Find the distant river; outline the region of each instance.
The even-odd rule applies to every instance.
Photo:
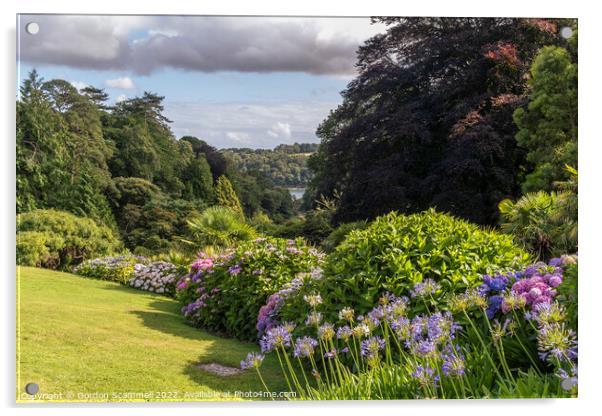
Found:
[[[294,200],[297,200],[302,198],[305,192],[306,188],[304,187],[289,187],[291,188],[287,188],[289,192]]]

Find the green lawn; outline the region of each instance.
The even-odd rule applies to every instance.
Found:
[[[173,400],[182,401],[219,399],[214,395],[222,393],[234,395],[236,391],[258,391],[263,390],[254,370],[228,377],[211,374],[197,368],[198,363],[216,363],[237,367],[248,351],[257,351],[256,345],[218,337],[186,325],[179,311],[179,304],[174,300],[129,288],[110,282],[88,279],[71,274],[20,266],[18,270],[18,290],[17,401],[30,402],[23,394],[26,383],[35,382],[40,386],[39,394],[55,394],[44,399],[86,401],[119,401],[127,393],[147,393],[152,399],[139,398],[138,401]],[[266,358],[261,372],[272,391],[286,391],[285,385],[279,375],[277,363]]]

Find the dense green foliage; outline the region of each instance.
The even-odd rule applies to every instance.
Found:
[[[16,157],[17,179],[17,213],[38,209],[51,208],[69,211],[79,216],[88,216],[109,225],[113,224],[111,213],[103,192],[110,182],[110,175],[106,163],[113,153],[112,145],[105,141],[102,134],[101,113],[91,100],[86,95],[81,95],[66,81],[56,80],[45,82],[34,70],[21,86],[20,93],[21,98],[17,103],[17,150]]]
[[[216,199],[217,205],[231,209],[233,212],[242,217],[244,216],[243,210],[241,204],[237,195],[233,188],[231,183],[226,176],[221,176],[217,179],[215,194],[216,192]]]
[[[563,168],[567,165],[577,168],[578,125],[577,96],[578,72],[576,60],[566,49],[554,46],[543,47],[535,58],[531,67],[530,91],[528,106],[515,110],[514,117],[519,130],[516,137],[518,144],[527,149],[527,159],[533,167],[532,171],[527,175],[522,186],[524,192],[532,192],[541,190],[550,191],[554,188],[554,182],[569,179],[569,173]],[[571,39],[575,47],[577,39],[575,34]]]
[[[340,245],[351,231],[356,230],[362,230],[368,226],[368,222],[364,221],[355,221],[357,222],[345,223],[340,225],[333,230],[324,240],[321,245],[324,250],[328,253],[334,251],[336,247]]]
[[[370,38],[358,51],[358,74],[343,93],[343,103],[319,126],[320,148],[308,163],[315,175],[309,191],[314,195],[332,196],[336,190],[343,194],[334,219],[336,223],[372,218],[391,211],[418,212],[433,206],[480,224],[495,224],[498,216],[497,205],[503,198],[519,196],[525,152],[516,145],[512,114],[528,91],[525,75],[533,58],[541,46],[568,43],[557,35],[557,27],[567,22],[532,19],[483,18],[375,18],[388,26],[387,33]]]
[[[305,186],[310,178],[310,174],[307,164],[307,160],[310,154],[317,150],[317,144],[303,143],[296,143],[292,145],[279,145],[274,150],[268,149],[255,149],[241,148],[227,149],[223,152],[233,163],[236,168],[244,172],[255,171],[264,175],[276,185],[290,187],[301,187]]]
[[[318,290],[327,305],[344,305],[354,308],[357,313],[363,313],[377,303],[380,296],[386,292],[399,296],[408,296],[414,285],[426,279],[431,279],[441,286],[442,292],[459,292],[476,285],[482,274],[505,270],[525,264],[530,259],[526,253],[514,245],[512,238],[494,231],[482,230],[477,226],[448,215],[430,210],[419,214],[405,215],[393,213],[377,218],[366,229],[352,231],[326,260],[324,267],[324,277],[315,282],[316,287],[308,286],[307,291]],[[297,308],[302,302],[300,298],[305,293],[290,299],[289,311],[283,311],[284,320],[296,320],[299,316]],[[324,310],[331,316],[335,310]]]
[[[34,210],[17,216],[17,247],[16,251],[18,264],[29,266],[40,266],[55,269],[64,269],[88,259],[115,252],[121,249],[122,244],[110,228],[98,224],[92,219],[78,217],[67,212],[52,210]]]
[[[128,249],[142,253],[157,253],[180,248],[179,240],[185,235],[187,222],[209,206],[216,204],[230,206],[250,217],[257,213],[264,213],[274,220],[284,220],[293,214],[292,200],[287,191],[279,188],[261,174],[245,173],[226,159],[222,153],[198,138],[187,136],[177,141],[169,127],[170,122],[163,114],[163,97],[146,91],[142,96],[118,102],[113,106],[106,105],[108,95],[101,90],[89,86],[79,91],[65,80],[44,81],[34,70],[22,84],[17,107],[17,213],[38,209],[53,208],[91,218],[119,231]]]
[[[183,312],[194,325],[215,332],[245,340],[255,340],[257,336],[254,317],[270,295],[281,288],[285,283],[289,282],[299,273],[306,272],[319,264],[320,253],[308,246],[302,239],[290,240],[267,238],[262,238],[249,242],[239,243],[233,251],[213,257],[208,256],[202,253],[192,267],[189,275],[178,283],[178,298],[184,307]]]

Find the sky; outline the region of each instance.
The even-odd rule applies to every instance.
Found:
[[[316,142],[315,129],[342,100],[340,93],[354,77],[357,48],[370,37],[386,29],[381,25],[372,25],[369,18],[154,16],[20,15],[18,43],[18,76],[21,81],[35,67],[45,80],[60,78],[70,82],[79,89],[89,85],[105,89],[112,102],[135,97],[147,90],[164,96],[165,115],[172,121],[171,128],[177,138],[187,135],[196,136],[219,148],[239,147],[272,148],[281,143]],[[34,21],[40,27],[37,34],[28,34],[25,27]]]

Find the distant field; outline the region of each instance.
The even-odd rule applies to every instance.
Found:
[[[75,275],[34,268],[21,267],[19,271],[19,294],[17,364],[18,402],[32,401],[22,396],[26,384],[33,381],[40,386],[39,394],[56,394],[44,399],[86,401],[123,401],[126,393],[147,393],[151,398],[138,398],[137,401],[157,401],[172,400],[181,401],[227,399],[225,395],[239,391],[262,391],[262,387],[253,371],[227,377],[211,374],[197,368],[198,363],[216,363],[237,368],[247,352],[258,350],[255,345],[217,337],[186,325],[179,313],[179,304],[174,300],[124,287],[115,283],[83,278]],[[278,374],[277,363],[266,359],[262,373],[269,388],[275,391],[286,390]]]

